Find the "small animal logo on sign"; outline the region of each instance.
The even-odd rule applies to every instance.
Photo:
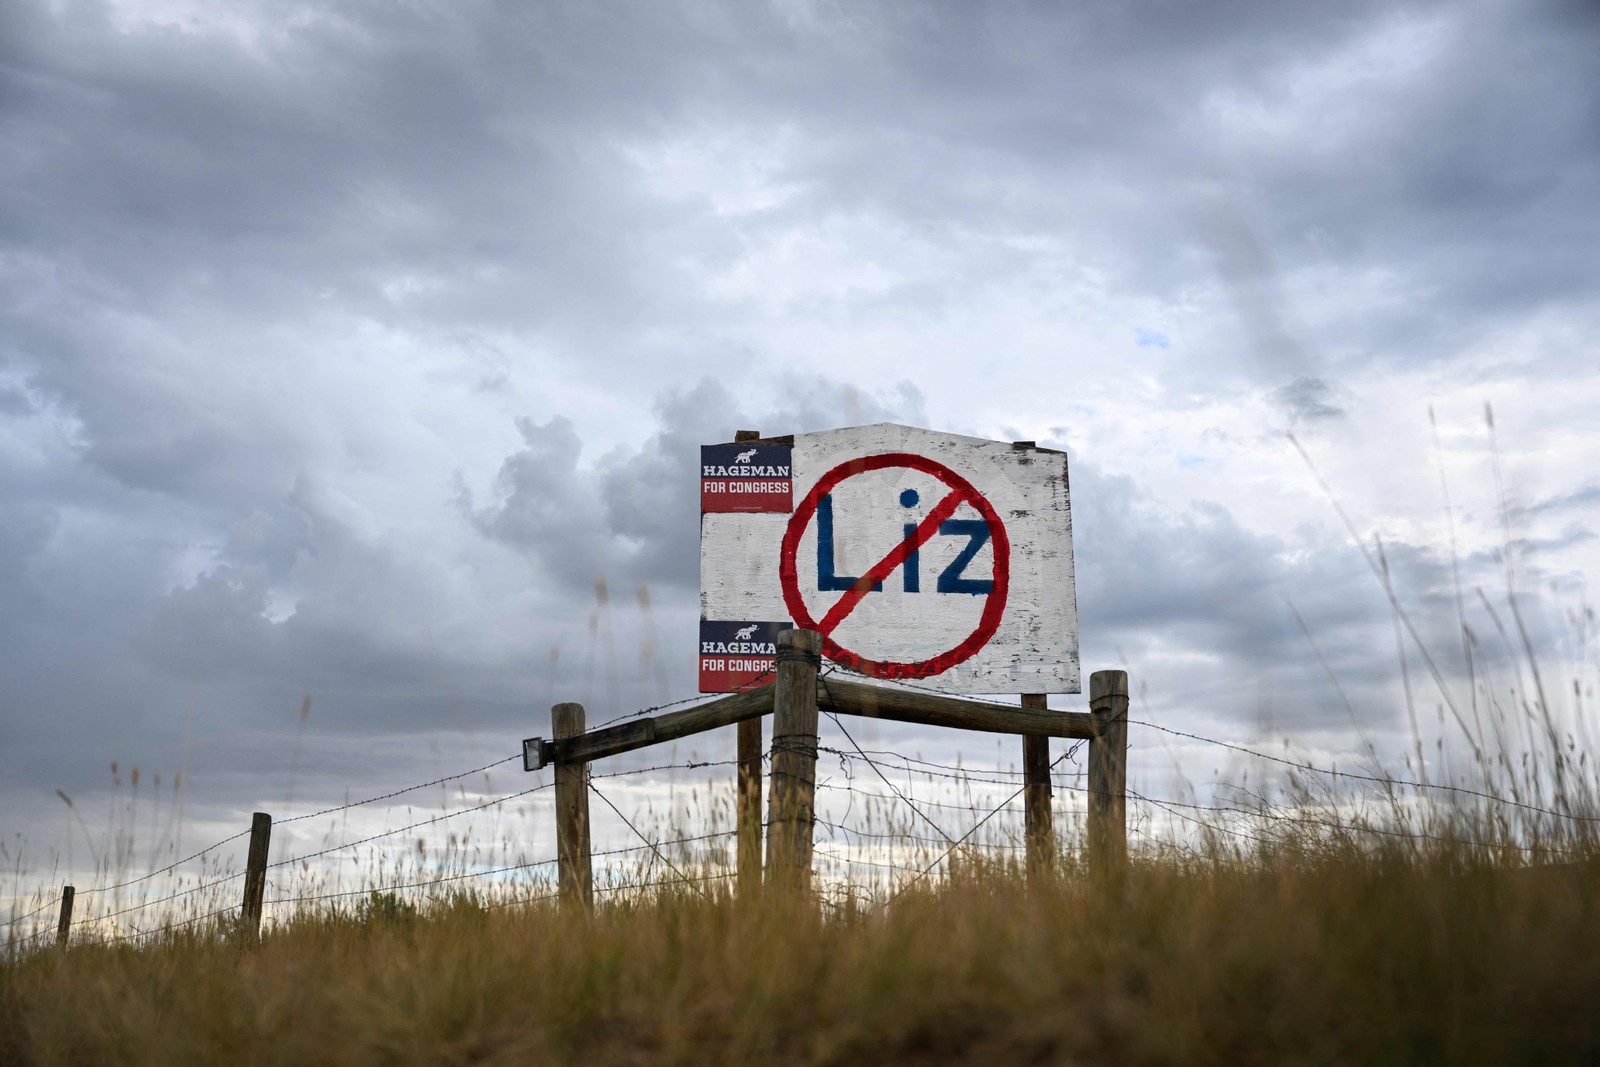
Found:
[[[738,464],[746,464],[750,462],[753,457],[757,454],[758,449],[751,449],[738,453],[734,460]]]
[[[757,628],[757,624],[752,624],[741,628],[736,631],[734,636],[734,640],[739,641],[746,641],[750,639]]]

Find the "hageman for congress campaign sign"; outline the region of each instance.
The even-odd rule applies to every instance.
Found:
[[[777,629],[794,625],[822,632],[824,657],[851,671],[953,693],[1027,693],[1080,691],[1069,491],[1065,453],[1021,443],[992,442],[887,423],[729,445],[703,446],[701,474],[701,690],[729,691],[769,681]],[[727,487],[740,482],[764,488],[734,491]]]
[[[701,468],[701,493],[702,513],[721,512],[756,512],[787,513],[792,507],[791,447],[783,445],[751,444],[702,445]]]

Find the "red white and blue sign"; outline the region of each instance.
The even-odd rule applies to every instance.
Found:
[[[793,507],[792,447],[786,445],[751,442],[734,444],[703,445],[701,449],[701,513],[788,513]]]
[[[823,635],[823,655],[844,666],[875,677],[905,679],[936,676],[972,656],[994,636],[1004,612],[1009,588],[1010,547],[1005,526],[992,505],[966,479],[940,462],[911,453],[886,453],[847,461],[826,472],[812,487],[788,523],[782,543],[779,570],[786,607],[797,625]],[[916,661],[876,660],[839,644],[832,635],[871,592],[882,592],[884,580],[899,570],[903,593],[922,594],[922,549],[935,535],[965,538],[964,546],[937,573],[933,593],[981,597],[984,601],[975,627],[952,646]],[[916,521],[903,523],[903,537],[859,577],[838,574],[833,492],[848,479],[870,472],[887,470],[930,474],[938,483],[943,496]],[[802,538],[814,524],[817,592],[841,592],[818,619],[802,591],[798,551]],[[966,573],[985,546],[990,546],[987,574],[975,577]],[[922,494],[910,486],[898,494],[901,505],[909,511],[922,503]],[[979,513],[977,520],[953,517],[964,505]]]
[[[698,672],[701,692],[732,692],[768,684],[774,679],[777,634],[793,627],[789,621],[715,621],[701,620],[699,630]]]
[[[701,618],[706,626],[726,620],[777,620],[821,632],[825,659],[865,676],[955,693],[1070,693],[1080,691],[1070,508],[1065,453],[1024,443],[995,442],[881,423],[789,437],[793,507],[781,512],[716,510],[706,496],[701,522]],[[715,681],[716,670],[700,672],[703,691],[728,691]]]

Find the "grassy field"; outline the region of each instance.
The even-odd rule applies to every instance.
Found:
[[[1004,833],[949,852],[899,797],[849,782],[856,831],[875,843],[865,882],[818,848],[817,897],[733,896],[719,804],[694,800],[645,835],[668,843],[618,849],[607,856],[594,913],[557,906],[542,861],[513,883],[482,877],[525,861],[509,848],[528,831],[501,825],[481,846],[452,832],[443,850],[382,851],[376,838],[352,889],[323,870],[283,860],[280,902],[258,942],[229,926],[237,912],[238,875],[216,865],[128,898],[104,892],[65,948],[48,944],[50,899],[0,956],[0,1064],[1210,1064],[1600,1063],[1600,789],[1585,747],[1557,728],[1538,703],[1517,718],[1498,705],[1494,743],[1477,743],[1448,782],[1257,761],[1278,772],[1221,803],[1130,797],[1146,817],[1164,810],[1174,821],[1138,829],[1126,867],[1090,873],[1082,867],[1082,827],[1062,809],[1056,869],[1030,879]],[[174,891],[169,912],[137,913],[137,936],[124,931],[150,894]],[[990,806],[971,791],[964,824],[987,829]],[[500,818],[499,807],[462,794],[454,807]],[[134,872],[107,868],[96,883],[113,889]],[[956,793],[988,780],[989,771],[952,784]]]
[[[603,904],[594,916],[563,914],[550,902],[488,908],[464,894],[419,909],[380,894],[341,914],[306,912],[251,947],[222,927],[178,933],[142,947],[84,945],[17,958],[0,968],[0,1061],[8,1064],[647,1063],[1571,1063],[1600,1061],[1600,868],[1578,834],[1579,861],[1530,869],[1519,853],[1424,839],[1305,832],[1249,853],[1226,847],[1136,855],[1121,879],[1096,881],[1072,870],[1031,884],[1014,868],[969,861],[904,893],[889,907],[734,899],[724,892],[662,887]]]

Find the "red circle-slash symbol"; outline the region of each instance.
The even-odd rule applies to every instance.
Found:
[[[819,479],[796,508],[788,524],[781,544],[780,579],[785,603],[796,626],[818,631],[823,637],[823,654],[836,662],[870,676],[899,679],[933,677],[975,655],[995,634],[1005,610],[1009,580],[1009,542],[1003,522],[991,503],[960,475],[937,461],[909,453],[887,453],[850,460],[834,467]],[[871,590],[938,531],[939,525],[964,504],[972,506],[986,522],[993,550],[993,580],[978,626],[955,647],[923,661],[872,660],[841,646],[830,635]],[[814,619],[800,592],[796,557],[800,540],[815,514],[820,499],[849,477],[885,468],[906,468],[932,475],[951,490],[903,541],[852,584],[820,621]]]

